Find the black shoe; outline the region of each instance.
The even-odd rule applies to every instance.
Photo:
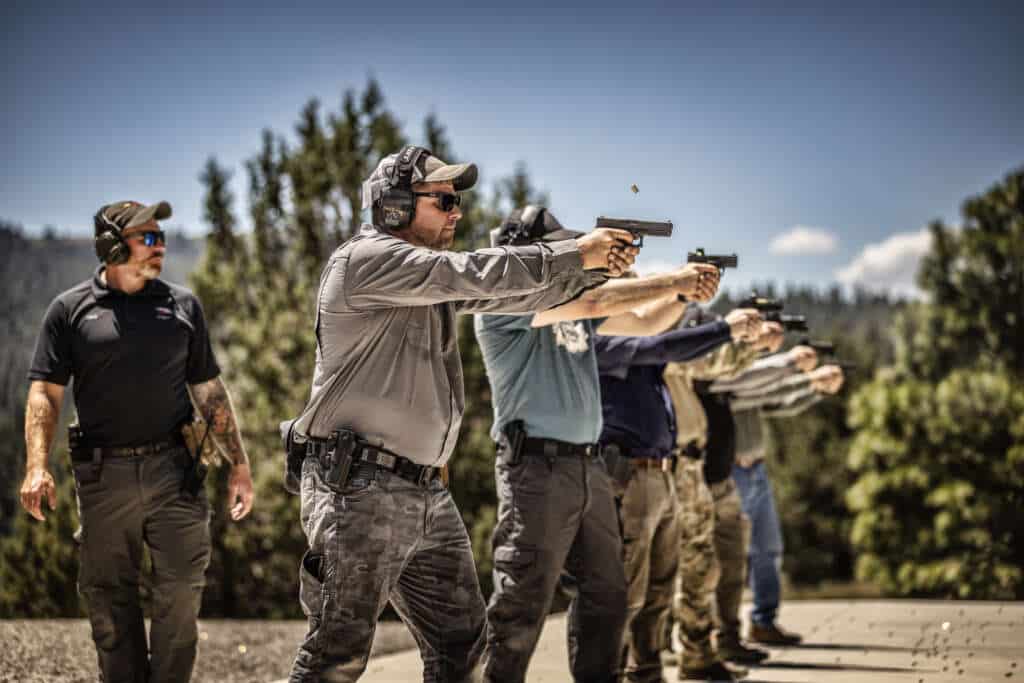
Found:
[[[783,646],[791,646],[799,644],[802,640],[802,635],[787,631],[774,623],[766,625],[761,625],[756,623],[752,623],[750,628],[749,639],[756,642],[770,645]]]
[[[706,667],[695,669],[683,667],[679,669],[679,680],[715,681],[713,682],[724,681],[730,682],[739,680],[747,676],[748,672],[745,668],[729,666],[723,662],[719,661]]]
[[[771,655],[768,651],[758,648],[748,647],[739,641],[729,642],[725,642],[719,641],[717,649],[718,653],[722,659],[748,665],[758,665]]]

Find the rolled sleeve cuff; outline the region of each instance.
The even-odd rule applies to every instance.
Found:
[[[552,253],[551,264],[552,273],[565,276],[580,275],[583,271],[583,264],[582,255],[577,244],[574,239],[570,239],[546,243],[540,243]]]

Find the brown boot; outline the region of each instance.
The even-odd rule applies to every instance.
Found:
[[[802,636],[793,632],[788,631],[782,628],[774,622],[768,625],[760,625],[756,623],[751,624],[749,635],[749,639],[756,642],[769,645],[784,646],[791,646],[799,644],[802,640]]]

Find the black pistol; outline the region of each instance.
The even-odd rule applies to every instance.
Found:
[[[609,228],[629,231],[633,234],[635,241],[633,246],[642,247],[645,236],[668,237],[672,236],[673,226],[671,221],[660,222],[610,218],[601,216],[596,219],[596,228]]]

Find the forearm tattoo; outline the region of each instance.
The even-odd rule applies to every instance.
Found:
[[[232,465],[247,464],[248,460],[242,441],[229,394],[220,377],[190,387],[195,405],[200,414],[210,425],[210,434],[223,454]]]
[[[60,406],[53,403],[48,395],[42,390],[33,389],[29,392],[26,408],[24,428],[28,468],[45,467],[58,422]]]

